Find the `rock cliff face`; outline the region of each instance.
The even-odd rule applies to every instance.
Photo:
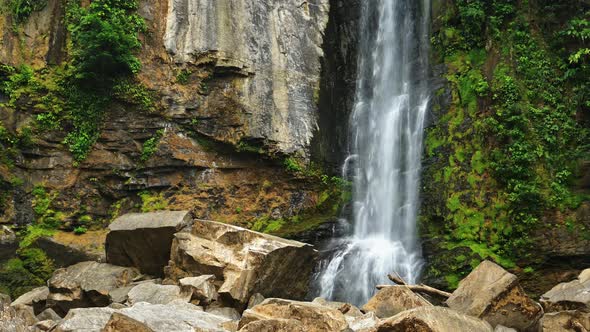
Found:
[[[124,100],[113,99],[102,123],[98,140],[87,158],[77,165],[64,143],[67,128],[40,133],[33,131],[32,144],[18,149],[11,166],[0,166],[0,186],[6,194],[0,203],[0,222],[26,224],[46,213],[36,208],[42,197],[33,195],[33,189],[41,187],[49,201],[48,213],[58,217],[63,228],[72,229],[83,224],[80,219],[92,219],[91,225],[104,223],[124,211],[149,211],[163,208],[192,210],[198,217],[230,222],[263,230],[272,223],[284,225],[304,214],[308,222],[284,229],[284,235],[293,234],[329,219],[338,209],[340,194],[332,185],[302,171],[312,152],[319,165],[327,160],[327,154],[317,153],[311,138],[322,135],[325,145],[336,139],[327,134],[334,122],[345,123],[347,117],[335,118],[320,129],[317,121],[333,109],[318,111],[318,104],[324,93],[334,93],[326,83],[336,70],[348,77],[356,69],[344,67],[348,60],[337,67],[321,68],[332,62],[330,54],[342,54],[333,45],[338,42],[338,24],[345,24],[347,32],[354,28],[330,12],[329,0],[298,1],[194,0],[180,1],[140,0],[138,12],[146,21],[147,32],[140,36],[143,46],[138,54],[143,66],[137,77],[154,102],[149,111]],[[0,31],[3,46],[0,50],[0,64],[12,66],[29,65],[43,73],[69,60],[66,44],[69,37],[64,24],[65,6],[62,1],[49,0],[44,9],[32,13],[25,22],[16,24],[8,14],[0,17]],[[7,132],[16,135],[34,126],[34,119],[44,112],[26,97],[19,100],[16,107],[0,106],[0,121]],[[329,19],[331,44],[330,53],[326,54],[325,39]],[[154,152],[145,156],[145,143],[154,143]],[[288,155],[296,167],[285,167],[283,161]],[[347,48],[354,44],[354,37],[346,36]],[[346,9],[340,1],[333,1],[340,12]],[[350,84],[339,89],[340,94],[349,88]],[[345,57],[351,60],[353,53],[347,51]],[[7,99],[0,94],[0,102]]]

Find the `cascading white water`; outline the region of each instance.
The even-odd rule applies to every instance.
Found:
[[[417,239],[416,223],[419,200],[419,192],[423,131],[423,127],[429,99],[428,78],[428,57],[430,0],[372,0],[364,2],[363,7],[359,55],[359,74],[356,92],[356,104],[350,120],[351,136],[351,154],[345,163],[344,172],[353,181],[353,233],[350,237],[336,242],[338,248],[330,260],[324,263],[318,279],[320,296],[331,299],[345,301],[360,305],[364,303],[374,294],[375,285],[387,282],[387,274],[395,272],[412,284],[419,278],[422,266],[421,249]]]

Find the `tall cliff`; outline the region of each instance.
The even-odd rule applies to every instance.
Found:
[[[528,282],[527,289],[539,293],[554,278],[567,277],[566,270],[575,270],[590,265],[590,229],[588,123],[588,72],[587,43],[584,27],[588,24],[590,7],[586,1],[559,2],[539,0],[519,1],[484,1],[434,0],[433,31],[432,35],[434,91],[430,122],[425,143],[421,226],[426,258],[430,262],[425,277],[429,282],[454,288],[458,280],[483,259],[492,259],[520,274]]]

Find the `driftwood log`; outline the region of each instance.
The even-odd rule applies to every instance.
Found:
[[[396,275],[391,274],[387,276],[389,279],[398,285],[401,285],[406,287],[414,292],[418,293],[427,294],[433,296],[441,297],[445,299],[449,298],[451,295],[451,293],[443,291],[427,285],[422,284],[414,285],[408,285],[399,275],[395,274]],[[378,285],[376,289],[382,289],[388,287],[393,287],[393,285]]]

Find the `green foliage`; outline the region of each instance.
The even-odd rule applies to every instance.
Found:
[[[19,243],[19,247],[22,249],[30,247],[38,238],[52,236],[55,231],[51,229],[48,229],[44,227],[36,225],[31,226],[27,226],[25,231],[20,242]]]
[[[40,11],[47,6],[47,0],[4,0],[4,3],[2,3],[2,13],[8,11],[12,17],[15,24],[18,24],[26,21],[33,12]]]
[[[304,168],[298,160],[292,157],[284,158],[283,165],[287,171],[295,173],[303,172]]]
[[[43,286],[48,278],[49,279],[54,270],[54,265],[52,260],[48,258],[42,250],[35,248],[26,248],[18,250],[17,257],[10,260],[0,267],[0,289],[15,298],[31,290],[36,287]]]
[[[139,193],[142,202],[141,209],[142,212],[151,212],[161,210],[165,210],[168,206],[168,201],[164,198],[163,193],[153,194],[147,191],[144,191]]]
[[[141,157],[141,161],[147,161],[157,150],[158,144],[160,140],[164,133],[165,132],[161,129],[156,132],[154,136],[145,141],[142,148]]]
[[[588,130],[578,121],[587,110],[589,97],[586,47],[588,38],[588,8],[578,2],[574,5],[541,0],[537,7],[513,1],[456,0],[447,5],[441,17],[442,28],[433,38],[433,44],[447,67],[452,99],[448,111],[440,115],[439,125],[427,132],[425,143],[428,154],[435,164],[427,171],[426,192],[433,191],[433,196],[446,198],[439,204],[425,209],[430,224],[426,226],[432,237],[441,235],[448,248],[469,248],[474,262],[488,257],[507,267],[514,267],[514,261],[532,259],[536,252],[530,250],[532,232],[540,227],[539,220],[552,211],[576,208],[584,198],[572,193],[570,189],[578,162],[588,151]],[[439,266],[435,270],[462,274],[469,267],[457,265],[452,268]],[[538,26],[554,29],[554,36],[549,29],[538,32]],[[443,225],[434,225],[439,220]]]
[[[120,100],[139,106],[140,110],[151,112],[155,109],[155,104],[154,99],[153,92],[149,90],[142,84],[130,78],[118,80],[113,87],[113,95]]]
[[[129,76],[138,72],[141,66],[140,62],[133,52],[140,49],[141,45],[137,34],[146,30],[144,20],[135,12],[138,5],[136,0],[102,0],[92,1],[88,7],[82,7],[76,0],[69,0],[67,13],[68,29],[71,35],[72,64],[74,68],[73,73],[73,79],[92,84],[99,84],[93,88],[111,84],[116,78]]]
[[[179,71],[176,77],[178,83],[183,84],[187,84],[189,81],[192,71],[189,69],[183,69]]]
[[[21,259],[23,263],[23,267],[35,275],[44,280],[49,279],[54,270],[53,261],[48,258],[43,250],[36,248],[27,248],[25,249],[20,249],[18,252],[19,259]]]
[[[74,228],[74,232],[76,235],[80,235],[85,234],[88,230],[87,228],[83,226],[79,226],[79,227]]]

